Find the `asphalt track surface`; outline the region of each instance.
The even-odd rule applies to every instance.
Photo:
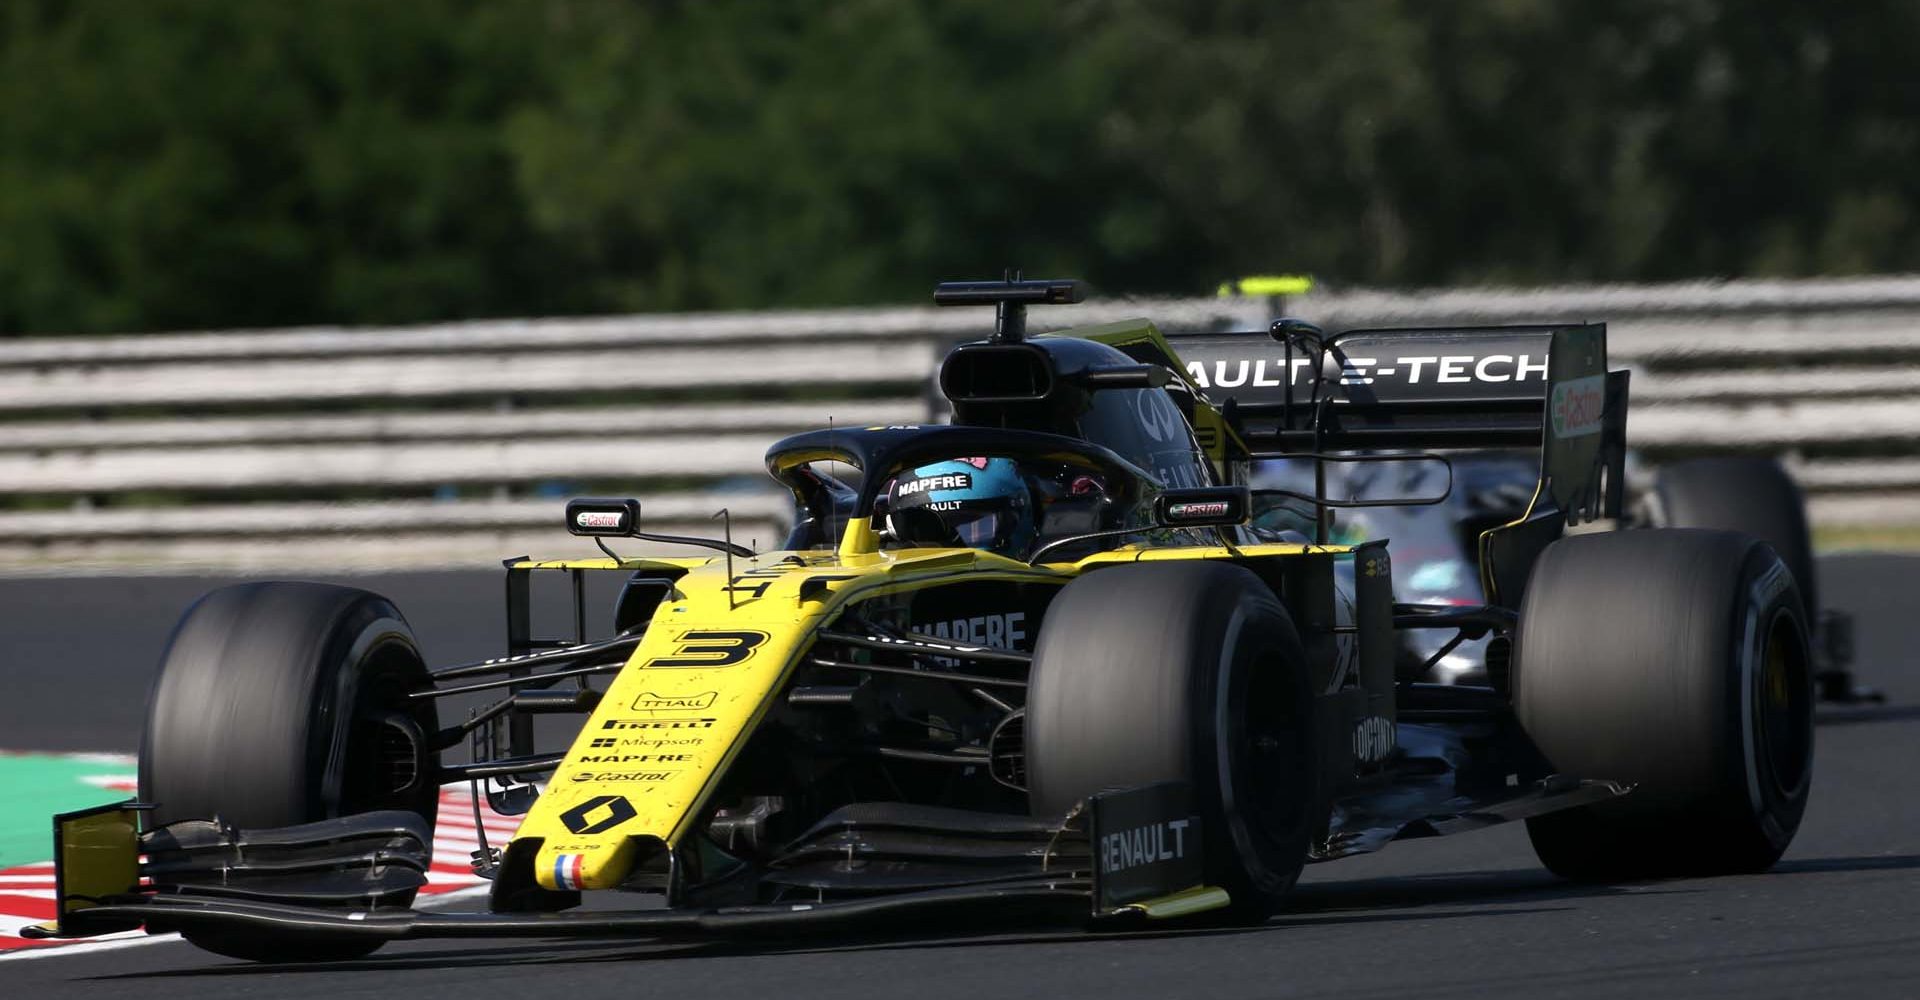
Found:
[[[1538,867],[1518,824],[1450,838],[1396,844],[1381,853],[1309,868],[1289,912],[1256,929],[1195,929],[1117,936],[980,924],[910,929],[848,941],[769,940],[760,946],[521,942],[484,944],[417,942],[389,946],[369,959],[340,965],[253,966],[214,957],[177,942],[0,961],[0,997],[128,996],[206,1000],[230,997],[624,997],[927,998],[1080,997],[1920,997],[1920,665],[1911,651],[1920,632],[1920,558],[1848,555],[1823,561],[1823,590],[1830,602],[1860,615],[1861,678],[1888,690],[1887,707],[1825,712],[1818,736],[1815,791],[1798,839],[1775,871],[1761,876],[1588,887],[1561,884]],[[180,607],[218,580],[153,578],[0,582],[0,748],[132,751],[154,656]],[[502,642],[497,578],[463,574],[394,576],[354,581],[395,597],[435,660],[494,655]]]

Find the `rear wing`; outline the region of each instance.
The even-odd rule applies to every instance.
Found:
[[[1627,372],[1607,372],[1605,324],[1506,326],[1352,330],[1324,337],[1281,322],[1274,338],[1254,332],[1179,334],[1167,336],[1192,384],[1225,413],[1256,457],[1367,451],[1467,448],[1541,448],[1543,495],[1571,522],[1618,516],[1623,496]]]

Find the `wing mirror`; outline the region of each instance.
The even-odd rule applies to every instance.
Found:
[[[730,536],[730,518],[726,520],[727,537],[717,539],[652,533],[640,530],[641,505],[639,500],[626,498],[574,498],[566,503],[566,527],[571,534],[599,538],[617,537],[708,548],[743,557],[751,557],[756,554],[751,548],[733,543]],[[611,558],[616,555],[602,542],[596,542]],[[715,517],[726,518],[727,512],[723,509]]]
[[[631,537],[638,531],[641,512],[640,500],[634,499],[578,498],[567,501],[565,512],[567,529],[574,535],[598,537]]]
[[[1251,514],[1251,490],[1244,486],[1222,486],[1167,489],[1155,498],[1154,517],[1156,525],[1172,528],[1230,526],[1247,523]]]

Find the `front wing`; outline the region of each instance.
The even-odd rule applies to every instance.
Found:
[[[1185,785],[1169,783],[1090,797],[1057,825],[1004,816],[881,804],[849,808],[819,824],[787,852],[790,864],[760,874],[787,897],[779,902],[565,913],[411,911],[403,902],[424,878],[431,838],[403,813],[374,813],[277,830],[238,831],[199,821],[139,832],[137,804],[127,803],[55,817],[59,919],[23,930],[31,938],[82,937],[145,926],[150,930],[247,929],[381,940],[519,937],[636,937],[675,940],[895,926],[904,920],[989,910],[996,915],[1117,920],[1177,917],[1227,904],[1225,891],[1201,884],[1200,828]]]

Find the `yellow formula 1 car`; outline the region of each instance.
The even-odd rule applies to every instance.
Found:
[[[1805,616],[1791,576],[1766,544],[1737,533],[1683,530],[1567,534],[1568,526],[1618,513],[1626,375],[1606,371],[1604,326],[1323,332],[1286,320],[1261,333],[1167,338],[1144,320],[1026,337],[1025,307],[1080,300],[1073,282],[1014,280],[940,285],[936,302],[997,308],[994,335],[952,350],[939,371],[953,423],[804,432],[772,445],[765,464],[795,501],[793,532],[776,551],[648,533],[638,500],[574,500],[565,525],[609,551],[606,559],[507,563],[507,656],[429,670],[398,608],[367,591],[302,583],[250,583],[213,592],[188,611],[165,653],[141,750],[139,800],[55,819],[61,918],[28,933],[74,937],[125,929],[174,930],[215,953],[264,960],[357,957],[390,940],[427,937],[775,935],[956,912],[1118,924],[1204,912],[1257,921],[1280,905],[1305,863],[1522,818],[1543,862],[1562,876],[1590,879],[1758,871],[1772,865],[1796,830],[1810,785],[1812,686]],[[1255,457],[1307,456],[1324,469],[1380,457],[1449,469],[1448,448],[1539,447],[1540,479],[1525,512],[1479,536],[1484,606],[1394,604],[1389,540],[1327,545],[1330,512],[1357,506],[1437,502],[1450,480],[1428,475],[1425,495],[1351,495],[1248,488],[1245,467]],[[410,910],[430,860],[438,787],[458,780],[521,823],[513,839],[475,852],[475,870],[493,880],[488,913]],[[596,573],[625,576],[612,636],[538,637],[529,625],[532,581]],[[1486,683],[1440,686],[1399,655],[1405,628],[1485,642]],[[568,747],[535,746],[533,717],[551,712],[585,719]],[[705,547],[698,558],[623,558],[614,551],[632,537]],[[498,698],[462,720],[440,717],[440,700],[480,691]],[[576,908],[587,891],[651,894],[631,909]],[[1293,525],[1251,525],[1256,498],[1298,510]]]

